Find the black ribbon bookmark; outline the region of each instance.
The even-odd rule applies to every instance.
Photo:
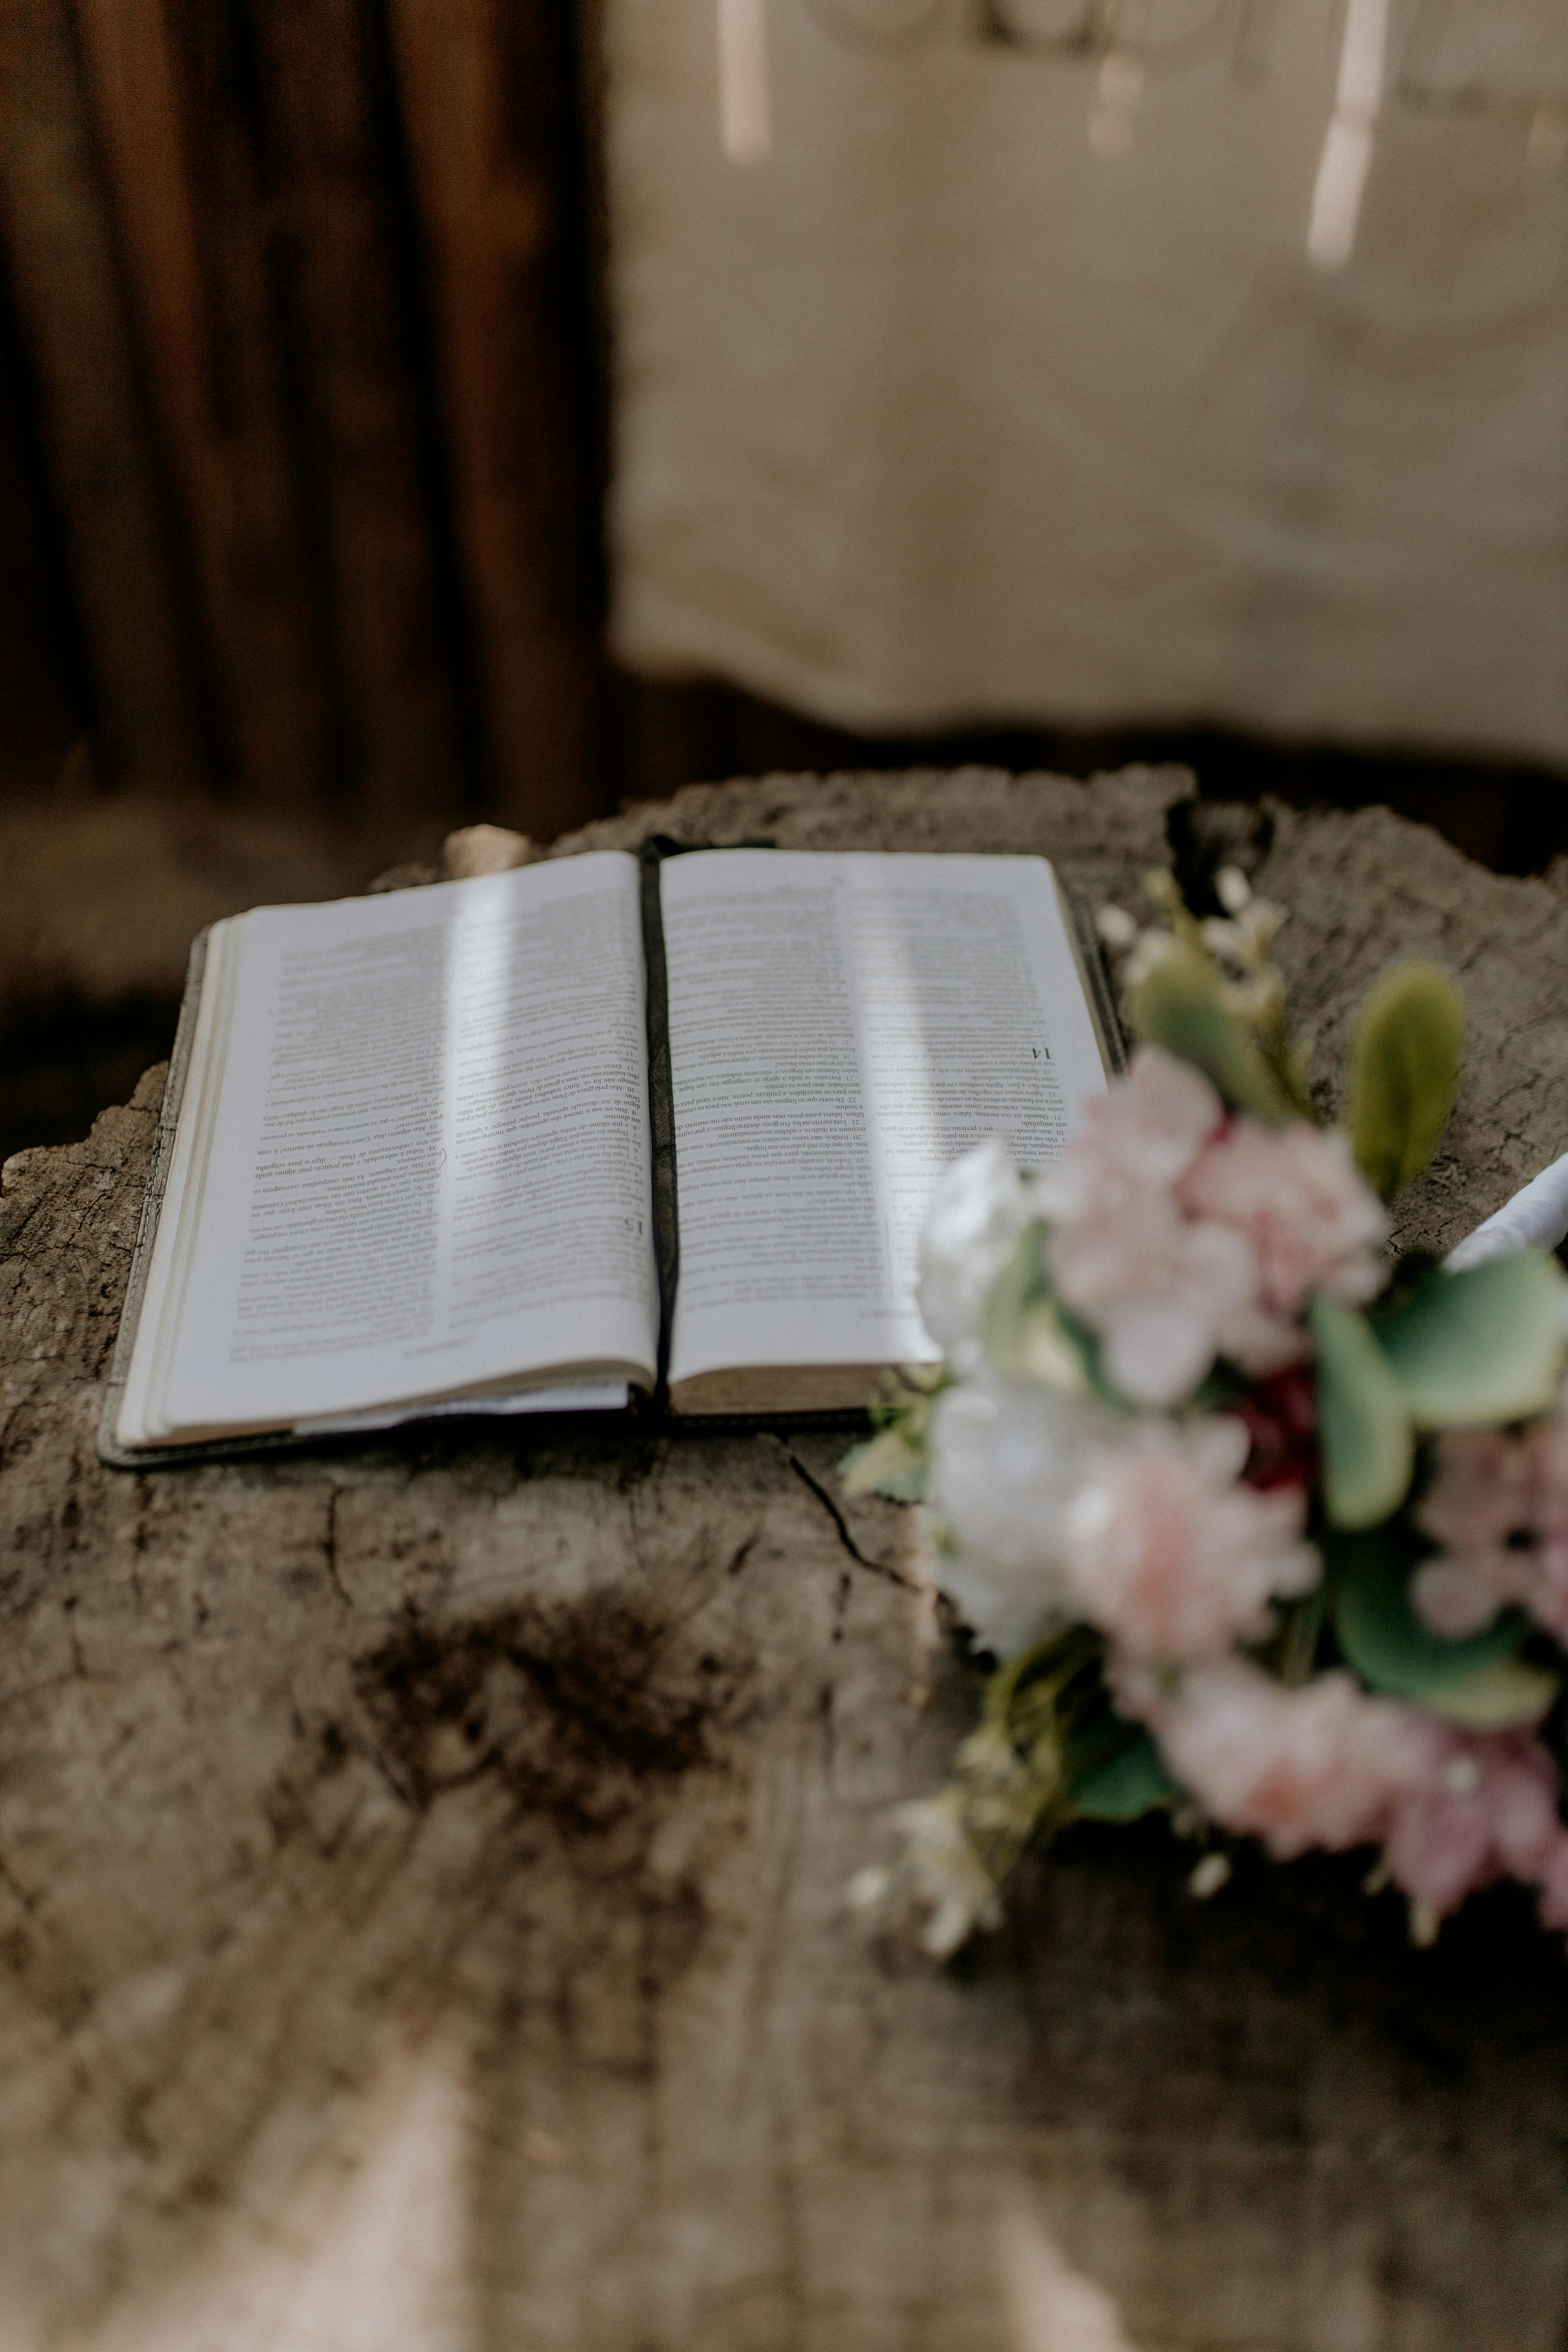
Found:
[[[731,845],[679,841],[666,835],[652,835],[639,847],[640,906],[646,979],[646,1012],[655,1251],[659,1312],[655,1412],[668,1410],[668,1376],[679,1265],[679,1222],[667,963],[659,875],[663,863],[674,856],[720,846],[775,849],[773,839],[752,839]]]

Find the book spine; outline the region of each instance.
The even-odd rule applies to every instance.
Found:
[[[1066,908],[1080,972],[1094,1020],[1113,1073],[1121,1075],[1127,1069],[1129,1045],[1089,901],[1076,892],[1063,890],[1060,895]]]
[[[646,1011],[655,1250],[659,1307],[659,1328],[655,1408],[662,1412],[668,1405],[668,1377],[679,1265],[679,1223],[666,947],[662,919],[660,869],[664,858],[682,846],[653,835],[639,849],[642,929],[646,979]]]

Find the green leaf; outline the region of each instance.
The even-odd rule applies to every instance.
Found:
[[[1209,959],[1188,942],[1173,940],[1131,991],[1129,1013],[1139,1037],[1195,1066],[1208,1076],[1229,1105],[1277,1123],[1291,1116],[1292,1106],[1245,1025],[1226,1010],[1220,1000],[1221,978]]]
[[[1426,1696],[1423,1703],[1432,1711],[1469,1729],[1498,1730],[1537,1724],[1549,1710],[1561,1686],[1561,1676],[1521,1661],[1502,1659],[1483,1666],[1467,1678],[1443,1685]]]
[[[839,1463],[839,1475],[846,1493],[852,1496],[876,1494],[899,1501],[918,1502],[923,1496],[926,1465],[922,1454],[910,1444],[899,1428],[889,1428],[852,1449]]]
[[[1025,1228],[987,1290],[981,1310],[980,1334],[984,1351],[996,1369],[1008,1375],[1016,1362],[1025,1315],[1035,1301],[1048,1296],[1044,1265],[1045,1228],[1037,1222]]]
[[[1457,1273],[1434,1272],[1418,1284],[1409,1299],[1377,1320],[1377,1338],[1417,1428],[1437,1428],[1450,1423],[1493,1424],[1520,1419],[1546,1410],[1553,1399],[1564,1349],[1563,1273],[1554,1258],[1542,1252],[1520,1250]]]
[[[1093,1768],[1072,1786],[1069,1798],[1076,1811],[1088,1819],[1121,1822],[1131,1822],[1177,1793],[1176,1785],[1166,1771],[1152,1737],[1144,1730],[1116,1755]]]
[[[1356,1162],[1381,1196],[1388,1201],[1427,1165],[1453,1105],[1463,1057],[1466,1029],[1466,1003],[1456,982],[1436,966],[1418,961],[1399,966],[1377,983],[1365,1002],[1358,1022],[1352,1053],[1350,1123]]]
[[[1441,1694],[1462,1694],[1484,1676],[1512,1662],[1529,1630],[1524,1617],[1515,1610],[1506,1612],[1487,1631],[1465,1640],[1449,1642],[1431,1632],[1414,1612],[1407,1595],[1406,1565],[1393,1546],[1374,1535],[1334,1548],[1334,1630],[1346,1660],[1370,1686],[1438,1707]]]
[[[1400,1504],[1409,1486],[1414,1458],[1413,1432],[1405,1395],[1365,1318],[1321,1291],[1310,1301],[1309,1317],[1318,1346],[1317,1394],[1326,1511],[1331,1526],[1349,1530],[1367,1528],[1387,1517]]]
[[[1094,1338],[1065,1315],[1055,1299],[1045,1261],[1047,1228],[1038,1221],[1024,1230],[1007,1261],[992,1284],[981,1310],[981,1338],[989,1360],[1005,1378],[1031,1381],[1066,1394],[1080,1394],[1092,1386],[1102,1388]]]

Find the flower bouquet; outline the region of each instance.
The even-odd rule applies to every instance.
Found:
[[[1056,1168],[1026,1175],[994,1140],[950,1171],[923,1236],[921,1310],[945,1363],[889,1382],[875,1436],[845,1464],[849,1488],[924,1500],[940,1589],[994,1661],[980,1721],[940,1795],[900,1809],[899,1871],[864,1873],[854,1892],[869,1902],[897,1875],[929,1911],[923,1941],[940,1956],[1000,1917],[998,1889],[1017,1858],[1076,1819],[1124,1823],[1160,1807],[1205,1847],[1190,1883],[1208,1895],[1228,1875],[1227,1837],[1257,1837],[1280,1860],[1313,1849],[1376,1849],[1370,1883],[1402,1889],[1418,1942],[1473,1889],[1506,1874],[1536,1887],[1543,1923],[1568,1931],[1568,1833],[1558,1810],[1568,1730],[1568,1416],[1558,1408],[1566,1334],[1563,1274],[1551,1253],[1485,1228],[1450,1262],[1387,1255],[1388,1201],[1428,1162],[1450,1108],[1463,1056],[1464,1005],[1453,982],[1431,965],[1404,966],[1373,991],[1355,1032],[1343,1125],[1325,1125],[1310,1095],[1270,950],[1280,916],[1231,867],[1214,879],[1218,913],[1194,914],[1167,874],[1149,877],[1160,917],[1142,932],[1116,908],[1101,916],[1138,1048]]]

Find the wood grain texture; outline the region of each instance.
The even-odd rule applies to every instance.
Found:
[[[509,1433],[132,1478],[100,1470],[91,1443],[160,1091],[154,1074],[80,1146],[12,1161],[0,1206],[0,2325],[6,2345],[200,2352],[978,2352],[1126,2342],[1150,2352],[1560,2352],[1568,2309],[1563,2102],[1568,2090],[1568,1966],[1507,1895],[1474,1905],[1428,1954],[1409,1951],[1395,1906],[1354,1899],[1355,1866],[1239,1867],[1234,1885],[1202,1907],[1183,1892],[1188,1857],[1163,1832],[1071,1836],[1016,1889],[1005,1932],[945,1972],[851,1927],[842,1886],[882,1845],[884,1807],[934,1782],[973,1688],[935,1623],[906,1513],[837,1496],[825,1436]],[[1414,1222],[1441,1244],[1561,1143],[1567,903],[1541,885],[1480,876],[1431,835],[1376,814],[1290,820],[1266,878],[1289,903],[1301,1001],[1331,1045],[1362,979],[1400,947],[1436,949],[1467,972],[1475,1038],[1459,1120]],[[770,835],[790,845],[1047,850],[1079,887],[1127,898],[1159,852],[1169,772],[1075,783],[974,772],[700,787],[561,845]],[[1098,2339],[1043,2314],[1041,2281],[1077,2274],[1112,2300]]]
[[[454,666],[453,593],[428,407],[424,393],[416,259],[399,205],[400,159],[380,11],[373,0],[268,0],[248,12],[266,180],[311,501],[326,576],[325,621],[338,689],[342,785],[384,811],[458,811],[468,787]]]
[[[599,568],[590,333],[577,225],[580,178],[568,13],[547,0],[390,0],[388,12],[429,271],[437,376],[463,559],[476,631],[492,810],[500,821],[548,839],[592,814],[597,802],[593,688],[598,674]]]
[[[247,119],[237,14],[199,0],[75,0],[80,44],[153,405],[187,546],[197,608],[197,631],[225,780],[259,805],[318,805],[331,783],[328,677],[321,655],[321,584],[315,574],[287,380],[253,121]]]
[[[107,773],[183,789],[207,778],[209,750],[189,628],[189,605],[143,393],[112,221],[100,173],[70,12],[65,0],[0,0],[0,240],[27,361],[89,665],[101,762]]]

